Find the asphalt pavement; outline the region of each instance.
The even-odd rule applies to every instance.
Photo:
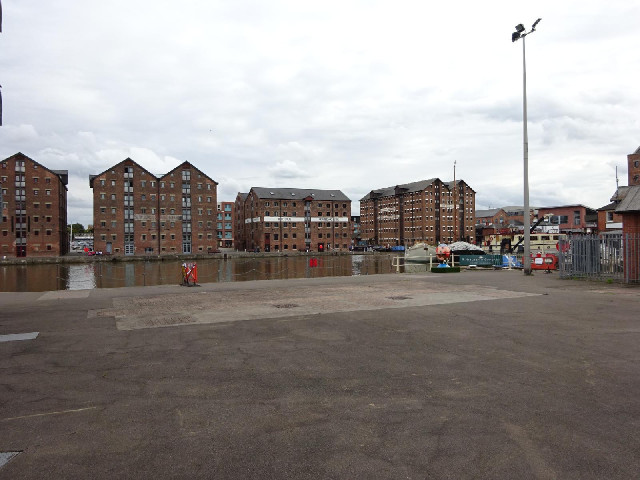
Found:
[[[465,271],[458,274],[400,274],[207,284],[196,287],[164,286],[33,293],[0,293],[0,479],[80,478],[353,479],[604,479],[638,479],[640,458],[640,288],[559,279],[556,273],[525,276],[519,271]]]

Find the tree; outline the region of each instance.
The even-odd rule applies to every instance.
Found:
[[[80,223],[74,223],[72,226],[72,232],[74,235],[79,234],[85,233],[86,232],[84,226]],[[71,225],[67,225],[67,232],[70,233],[71,229]]]

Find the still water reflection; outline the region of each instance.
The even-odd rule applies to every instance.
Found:
[[[0,291],[13,292],[90,289],[167,284],[179,284],[181,280],[181,261],[123,262],[100,262],[83,264],[61,265],[12,265],[0,267]],[[300,256],[260,258],[206,259],[197,261],[198,283],[321,277],[330,276],[368,275],[394,272],[395,268],[392,264],[393,255],[347,255],[317,257],[317,266],[310,266],[310,257]],[[426,268],[421,266],[422,272]]]

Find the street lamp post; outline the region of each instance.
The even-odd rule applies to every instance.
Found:
[[[522,38],[523,52],[523,149],[524,191],[524,245],[523,266],[525,275],[531,275],[530,237],[530,218],[529,195],[528,168],[528,142],[527,119],[526,75],[525,37],[529,34],[534,32],[541,19],[539,18],[533,24],[530,31],[526,32],[523,25],[519,24],[515,27],[516,31],[512,33],[512,43]]]

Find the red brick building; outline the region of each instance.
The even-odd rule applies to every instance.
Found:
[[[561,233],[569,234],[570,233],[596,233],[598,228],[597,217],[597,212],[593,209],[580,204],[570,205],[547,207],[542,207],[538,208],[538,218],[543,218],[546,216],[550,216],[552,224],[557,224]]]
[[[251,218],[247,211],[245,202],[249,194],[239,192],[234,203],[234,248],[237,250],[246,250],[247,248],[246,243],[250,230],[251,223],[245,223],[245,218]]]
[[[469,242],[475,242],[475,191],[462,180],[457,180],[454,188],[453,182],[444,182],[437,178],[374,190],[360,200],[361,228],[361,238],[374,245],[391,246],[401,245],[408,246],[418,242],[433,244],[463,240]]]
[[[627,156],[628,162],[628,186],[640,185],[640,146],[634,153]]]
[[[0,205],[2,213],[0,220],[0,256],[13,257],[40,256],[57,256],[66,254],[69,250],[69,240],[67,232],[67,192],[68,170],[50,170],[22,153],[16,153],[0,162]]]
[[[204,253],[217,250],[217,243],[215,223],[217,212],[217,183],[188,162],[183,163],[165,175],[155,176],[128,157],[123,161],[99,174],[90,176],[90,186],[93,190],[94,249],[109,254],[120,255]]]
[[[509,221],[507,213],[501,208],[496,208],[494,209],[480,210],[476,210],[475,215],[476,222],[476,226],[489,227],[493,227],[498,229],[509,225]]]
[[[625,234],[625,245],[624,243],[625,254],[624,271],[626,280],[632,282],[636,282],[640,280],[640,185],[628,186],[624,198],[616,208],[615,212],[623,216],[623,234]]]
[[[233,248],[234,244],[234,232],[235,202],[218,202],[217,207],[216,236],[219,248]]]
[[[338,190],[297,189],[293,188],[270,188],[254,187],[247,193],[238,193],[235,204],[236,214],[236,250],[282,251],[348,251],[351,241],[351,200]]]
[[[597,210],[598,232],[602,233],[614,231],[622,230],[622,226],[623,218],[621,214],[615,212],[616,207],[620,202],[615,200]]]

